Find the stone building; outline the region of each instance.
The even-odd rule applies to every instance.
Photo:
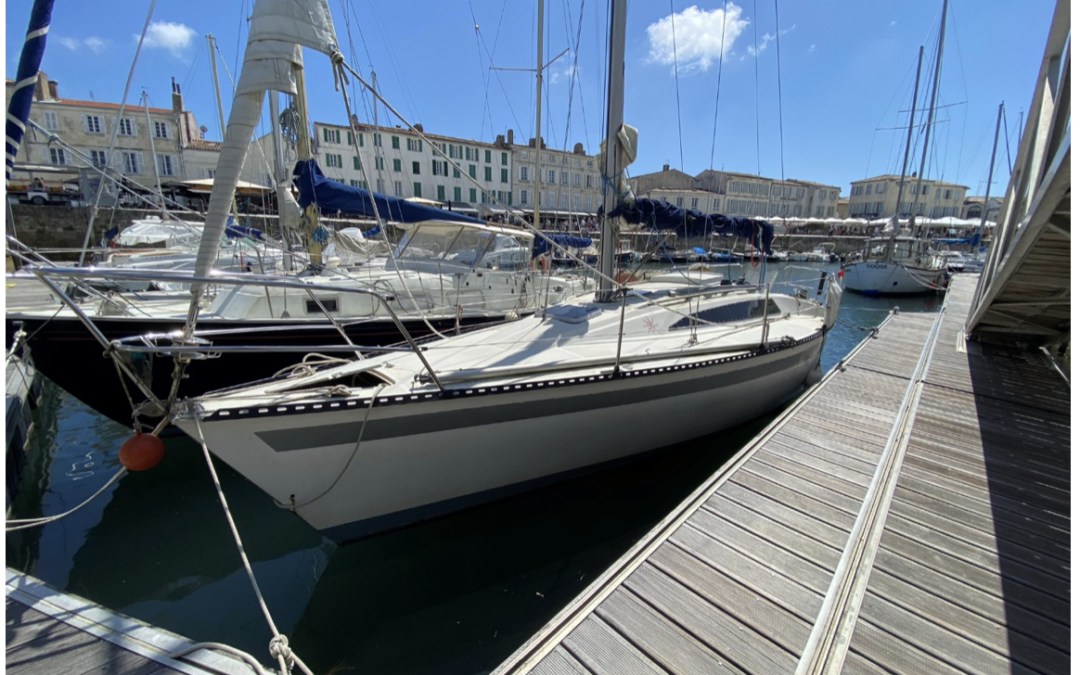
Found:
[[[352,127],[315,121],[313,150],[324,173],[331,178],[347,184],[402,198],[416,198],[455,203],[450,207],[462,211],[480,210],[480,205],[494,207],[496,202],[508,204],[512,201],[512,150],[492,143],[425,133],[426,140],[410,129],[355,122]],[[430,147],[429,143],[436,143],[447,159]]]
[[[965,199],[960,217],[966,219],[982,219],[984,210],[987,212],[987,223],[996,223],[1001,210],[1003,198],[999,197],[990,197],[988,201],[985,197],[970,196]]]
[[[904,196],[898,200],[900,188],[901,175],[887,174],[852,182],[849,197],[849,216],[856,218],[888,218],[898,214],[901,218],[916,215],[934,218],[947,217],[961,217],[967,187],[959,184],[924,179],[918,186],[919,195],[915,195],[918,181],[915,177],[903,177]],[[899,211],[896,206],[899,200]]]
[[[192,112],[184,110],[178,84],[173,81],[172,108],[147,107],[134,103],[126,105],[121,116],[121,104],[88,100],[61,98],[57,81],[40,72],[29,117],[46,131],[41,132],[32,127],[28,127],[16,159],[12,181],[30,178],[35,167],[52,167],[52,182],[77,178],[80,168],[91,165],[109,169],[146,188],[155,186],[155,155],[157,174],[163,182],[184,180],[183,149],[192,139],[200,136]],[[54,134],[74,149],[62,147],[57,143],[50,143],[50,134]],[[108,157],[108,148],[115,129],[116,139],[112,156]],[[8,99],[15,83],[7,80]]]
[[[527,145],[514,144],[513,130],[508,130],[505,138],[501,135],[496,137],[495,146],[510,149],[512,157],[512,205],[530,220],[534,207],[534,190],[539,193],[539,211],[542,222],[549,221],[594,217],[602,204],[601,178],[596,157],[586,153],[582,144],[577,142],[571,152],[548,147],[541,136],[539,152],[540,168],[539,183],[535,184],[537,151],[535,138],[530,138]]]

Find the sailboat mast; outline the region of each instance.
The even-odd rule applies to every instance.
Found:
[[[312,158],[311,140],[308,128],[308,112],[306,106],[306,97],[303,71],[303,67],[299,65],[294,65],[294,70],[297,92],[295,99],[298,119],[297,132],[297,152],[299,161],[306,161]],[[318,226],[318,211],[314,202],[304,208],[303,218],[308,247],[309,261],[312,265],[322,265],[322,244],[315,240],[314,233]]]
[[[538,0],[537,37],[536,95],[534,157],[533,200],[533,227],[539,230],[540,226],[539,216],[541,159],[541,108],[542,86],[543,56],[543,36],[544,0]]]
[[[607,131],[603,170],[605,178],[599,261],[600,280],[596,298],[600,302],[607,302],[613,299],[614,256],[615,252],[615,223],[609,221],[607,214],[612,212],[619,205],[622,192],[622,149],[619,138],[619,133],[623,123],[624,97],[624,61],[627,13],[626,0],[612,0],[611,25],[609,38],[610,50],[608,78],[608,94]]]
[[[271,89],[268,93],[274,159],[273,170],[273,184],[277,198],[278,228],[282,240],[286,240],[282,218],[283,192],[288,188],[284,186],[285,173],[282,150],[279,102],[279,93]]]
[[[892,221],[892,231],[889,245],[886,252],[886,261],[891,261],[893,252],[893,243],[899,231],[899,215],[904,193],[904,189],[911,141],[917,104],[918,90],[921,74],[921,68],[924,51],[924,47],[920,45],[914,86],[903,161],[898,190],[896,205]]]
[[[999,107],[991,156],[990,165],[986,188],[980,225],[978,230],[980,239],[985,235],[991,186],[1001,125],[1004,107],[1003,101]],[[972,244],[973,252],[976,246]]]
[[[142,96],[147,124],[147,130],[151,151],[151,158],[154,165],[154,172],[159,203],[161,207],[162,216],[162,220],[167,220],[168,216],[161,184],[160,171],[154,141],[154,131],[149,112],[147,93],[144,91]]]
[[[943,0],[943,6],[938,39],[933,81],[931,89],[924,141],[912,207],[911,223],[913,232],[925,166],[930,137],[932,132],[932,127],[936,101],[939,85],[944,44],[945,28],[947,13],[948,0]]]

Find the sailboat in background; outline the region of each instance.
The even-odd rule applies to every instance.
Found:
[[[946,259],[935,251],[931,241],[911,236],[920,198],[924,189],[922,181],[932,128],[943,53],[948,0],[943,0],[943,4],[921,162],[916,182],[911,187],[911,225],[906,236],[901,233],[900,212],[904,197],[909,152],[912,138],[923,52],[920,48],[903,162],[898,184],[898,192],[895,213],[888,227],[891,231],[887,236],[872,238],[867,241],[859,259],[842,266],[844,289],[868,295],[911,295],[933,293],[944,290],[947,282]]]
[[[247,386],[181,401],[172,414],[173,423],[318,530],[339,541],[366,536],[490,500],[738,424],[776,408],[796,391],[818,365],[825,333],[835,319],[840,295],[838,285],[830,284],[828,304],[725,280],[719,275],[662,274],[628,288],[614,283],[617,219],[706,233],[727,229],[750,235],[767,253],[772,233],[766,222],[663,209],[670,205],[630,197],[623,174],[635,153],[636,131],[622,123],[626,0],[614,0],[611,15],[607,134],[600,167],[607,185],[599,260],[600,288],[548,308],[542,313],[473,333],[432,341],[415,350],[311,367]],[[329,53],[322,45],[334,43],[324,0],[312,0],[292,16],[295,42]],[[267,53],[262,41],[290,39],[267,29],[266,12],[283,3],[276,0],[256,1],[244,67],[257,73],[275,70],[250,57]],[[237,97],[259,98],[258,86],[284,86],[242,75]],[[224,166],[239,164],[245,146],[227,141],[220,160]],[[224,180],[211,198],[219,213],[229,197]],[[242,101],[232,116],[251,115]],[[250,129],[230,123],[243,137]]]

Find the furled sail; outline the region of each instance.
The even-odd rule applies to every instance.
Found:
[[[326,177],[314,159],[298,162],[294,170],[295,181],[299,191],[299,204],[302,209],[313,203],[324,212],[338,212],[375,218],[376,213],[373,207],[373,201],[379,217],[388,222],[411,223],[433,220],[451,221],[483,224],[484,221],[463,214],[386,195],[347,185]]]
[[[50,22],[53,0],[35,0],[30,17],[29,25],[18,66],[14,91],[9,102],[6,126],[6,178],[10,179],[13,167],[25,130],[25,126],[28,119]]]
[[[771,223],[757,219],[719,214],[708,214],[692,209],[684,209],[663,201],[646,198],[637,198],[631,202],[622,204],[608,215],[612,217],[622,216],[628,224],[643,224],[654,230],[673,230],[679,237],[698,237],[708,235],[712,233],[729,234],[750,239],[755,247],[768,253],[772,253],[771,244],[774,238],[774,229]]]
[[[553,234],[546,237],[535,236],[533,242],[532,258],[546,253],[554,248],[548,239],[554,240],[555,244],[564,248],[586,248],[593,245],[593,240],[589,237],[582,237],[563,234]]]
[[[196,260],[195,275],[205,277],[218,253],[218,244],[224,231],[229,210],[253,131],[258,121],[265,92],[271,90],[297,95],[294,68],[302,67],[301,45],[329,55],[336,51],[336,37],[326,0],[256,0],[250,20],[248,38],[243,63],[237,84],[208,206],[204,234]],[[193,304],[202,290],[202,284],[192,284]]]

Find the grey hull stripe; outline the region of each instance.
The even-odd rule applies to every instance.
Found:
[[[707,376],[667,384],[633,387],[601,394],[559,395],[547,400],[499,404],[472,409],[436,412],[423,415],[369,420],[364,431],[364,441],[371,441],[433,433],[447,430],[481,426],[627,405],[716,389],[752,381],[791,366],[800,360],[809,358],[815,353],[813,349],[794,353],[775,361],[742,368],[721,378]],[[256,436],[277,452],[283,452],[354,443],[360,431],[362,421],[257,432]],[[742,362],[737,361],[717,366],[731,366]],[[701,372],[688,369],[687,375]],[[298,415],[298,422],[306,416]]]

